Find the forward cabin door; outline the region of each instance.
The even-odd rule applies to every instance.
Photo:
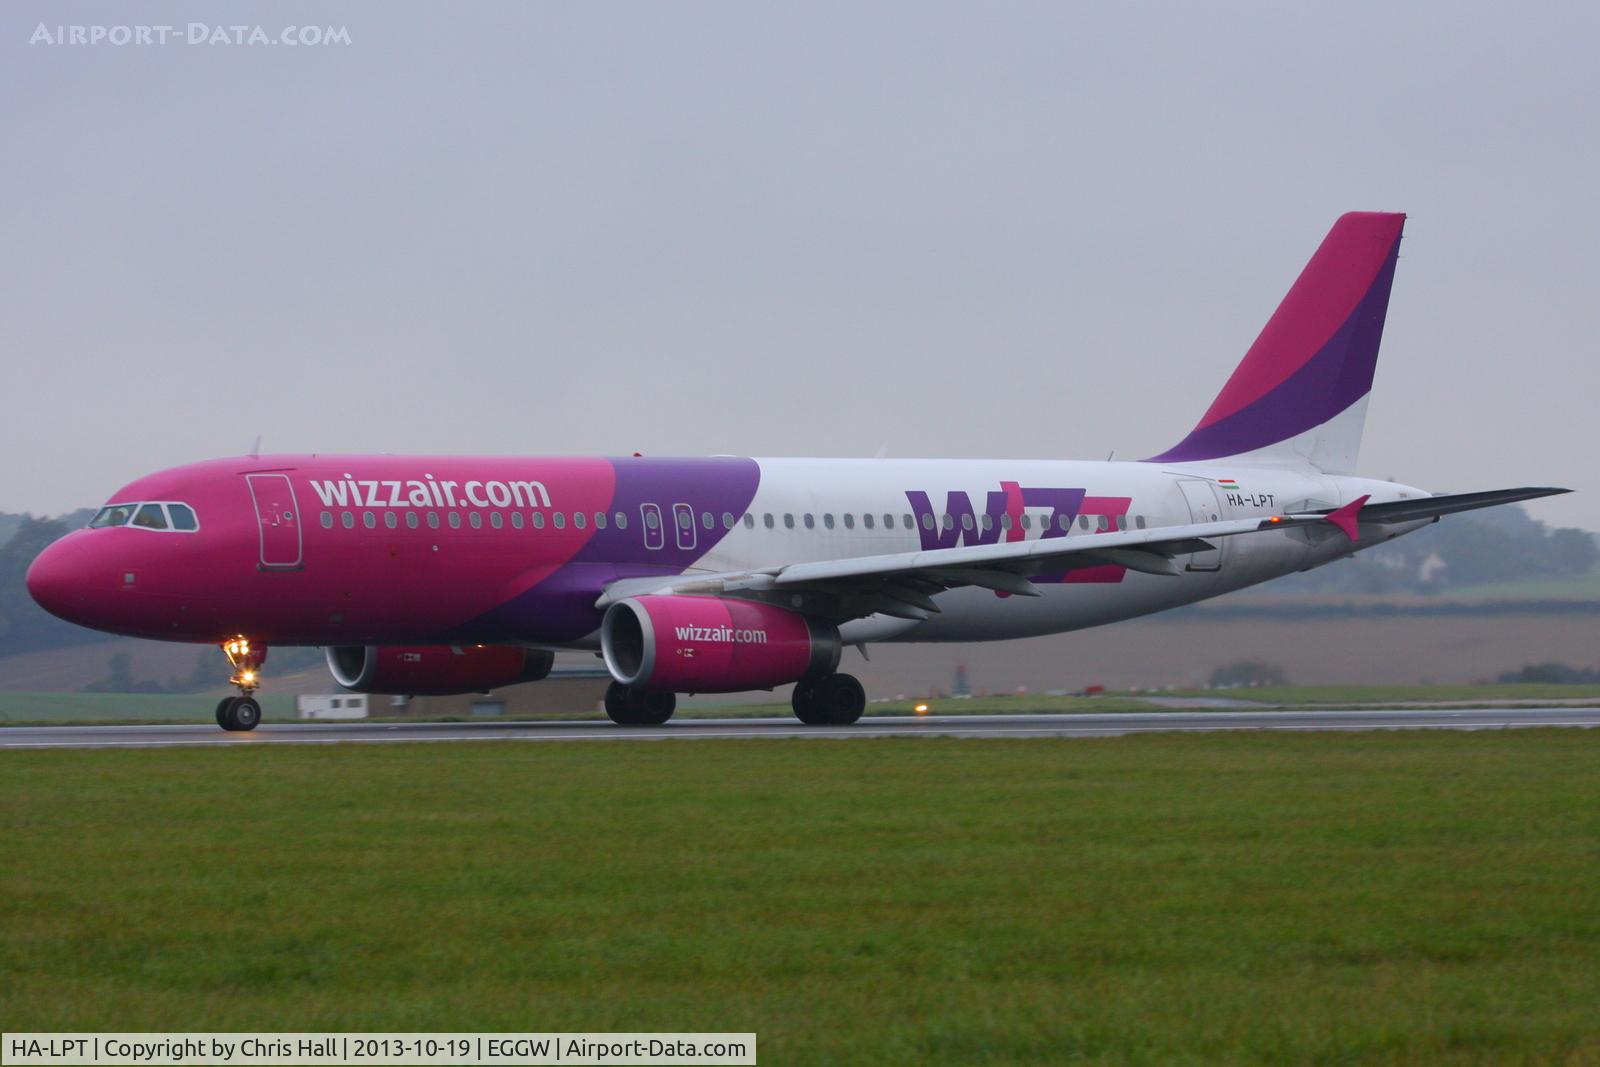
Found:
[[[295,569],[301,567],[303,546],[296,499],[288,475],[276,473],[245,475],[254,504],[259,530],[259,568],[265,570],[282,570]]]
[[[1207,481],[1193,480],[1181,480],[1178,484],[1186,500],[1193,524],[1219,522],[1222,514],[1221,505],[1213,485]],[[1186,569],[1190,571],[1217,571],[1221,568],[1226,542],[1226,538],[1220,538],[1213,542],[1218,547],[1191,553]]]

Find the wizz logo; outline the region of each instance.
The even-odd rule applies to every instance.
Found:
[[[1000,481],[1000,490],[987,492],[982,512],[975,509],[966,491],[948,491],[943,512],[935,511],[928,492],[907,490],[906,496],[915,517],[922,550],[929,550],[1020,541],[1036,530],[1038,539],[1064,538],[1080,516],[1094,516],[1097,533],[1117,529],[1131,504],[1131,497],[1089,496],[1084,488],[1048,487],[1025,487],[1014,481]],[[1112,565],[1072,570],[1056,576],[1035,576],[1034,582],[1120,582],[1126,569]]]

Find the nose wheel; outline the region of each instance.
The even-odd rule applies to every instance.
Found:
[[[223,643],[221,647],[234,671],[229,683],[239,689],[240,695],[223,698],[216,706],[215,714],[218,725],[225,730],[240,732],[253,730],[261,721],[261,709],[253,694],[259,686],[260,669],[267,655],[266,647],[252,645],[247,638],[237,637]]]
[[[254,729],[261,719],[261,710],[257,701],[248,695],[223,698],[218,704],[216,710],[216,720],[219,726],[228,731],[248,731]]]

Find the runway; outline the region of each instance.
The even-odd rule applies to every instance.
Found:
[[[120,748],[284,744],[377,743],[469,741],[565,742],[783,738],[846,739],[897,737],[1022,738],[1114,736],[1152,732],[1283,731],[1333,731],[1427,729],[1477,730],[1538,727],[1600,727],[1600,706],[1517,709],[1489,707],[1437,709],[1274,711],[1179,711],[1151,713],[869,717],[849,727],[807,727],[790,718],[703,719],[685,718],[657,727],[622,727],[599,721],[538,721],[427,723],[266,723],[251,733],[228,733],[210,725],[0,727],[0,749],[76,748]]]

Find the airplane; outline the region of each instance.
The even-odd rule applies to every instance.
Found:
[[[1406,215],[1358,211],[1340,216],[1198,424],[1172,448],[1142,461],[966,460],[278,455],[209,460],[145,476],[118,490],[88,524],[45,548],[26,574],[32,598],[61,619],[119,635],[220,645],[238,693],[216,704],[219,727],[247,732],[262,718],[255,696],[270,646],[322,646],[334,680],[353,692],[411,695],[481,692],[545,677],[559,649],[598,652],[612,678],[603,706],[622,726],[666,723],[680,694],[770,690],[793,683],[793,713],[806,725],[854,724],[867,704],[862,684],[839,668],[844,650],[880,642],[980,642],[1065,632],[1165,610],[1343,559],[1458,512],[1563,493],[1547,486],[1442,494],[1354,473]]]

